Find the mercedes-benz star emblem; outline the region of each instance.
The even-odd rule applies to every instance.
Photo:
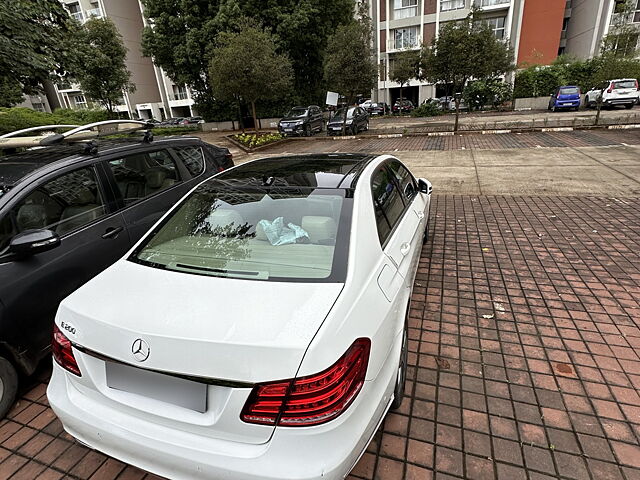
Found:
[[[134,357],[137,361],[142,362],[146,360],[149,356],[150,352],[150,348],[148,344],[144,340],[140,339],[136,339],[133,343],[132,348],[132,353]]]

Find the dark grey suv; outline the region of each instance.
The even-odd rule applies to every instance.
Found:
[[[322,132],[324,125],[324,118],[321,110],[318,106],[312,105],[307,107],[294,107],[279,121],[278,128],[279,132],[284,135],[311,136],[315,133]]]
[[[0,419],[11,406],[17,391],[17,372],[30,375],[49,350],[54,316],[61,300],[118,259],[181,197],[202,180],[233,165],[229,150],[205,143],[197,138],[176,137],[152,140],[147,136],[145,140],[138,138],[103,140],[92,144],[74,143],[43,147],[0,157]]]

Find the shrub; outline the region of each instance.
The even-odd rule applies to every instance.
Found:
[[[16,130],[45,125],[56,124],[72,124],[81,125],[109,119],[107,112],[103,110],[80,110],[58,109],[52,113],[40,112],[25,108],[15,107],[13,108],[0,108],[0,134],[8,133]]]
[[[500,79],[488,79],[471,82],[464,88],[463,97],[470,110],[483,109],[486,105],[495,108],[512,99],[513,92],[510,84],[504,82]]]
[[[249,148],[254,148],[278,141],[284,138],[281,134],[277,133],[270,133],[254,134],[245,133],[241,134],[233,135],[233,138]]]
[[[435,103],[427,102],[422,104],[416,108],[411,112],[411,116],[416,117],[422,117],[437,116],[443,113],[438,107]]]

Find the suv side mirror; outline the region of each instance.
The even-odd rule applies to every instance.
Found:
[[[422,193],[429,195],[432,193],[432,185],[428,180],[421,178],[419,180],[418,178],[418,183],[419,191]]]
[[[58,234],[51,230],[43,229],[30,229],[20,233],[11,240],[9,247],[9,251],[20,257],[24,257],[33,255],[47,251],[59,246],[61,242]]]

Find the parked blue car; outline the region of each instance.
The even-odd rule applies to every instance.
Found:
[[[580,94],[581,96],[580,88],[576,86],[559,86],[551,96],[548,107],[548,110],[556,111],[559,109],[569,109],[573,108],[577,111],[580,106]]]

